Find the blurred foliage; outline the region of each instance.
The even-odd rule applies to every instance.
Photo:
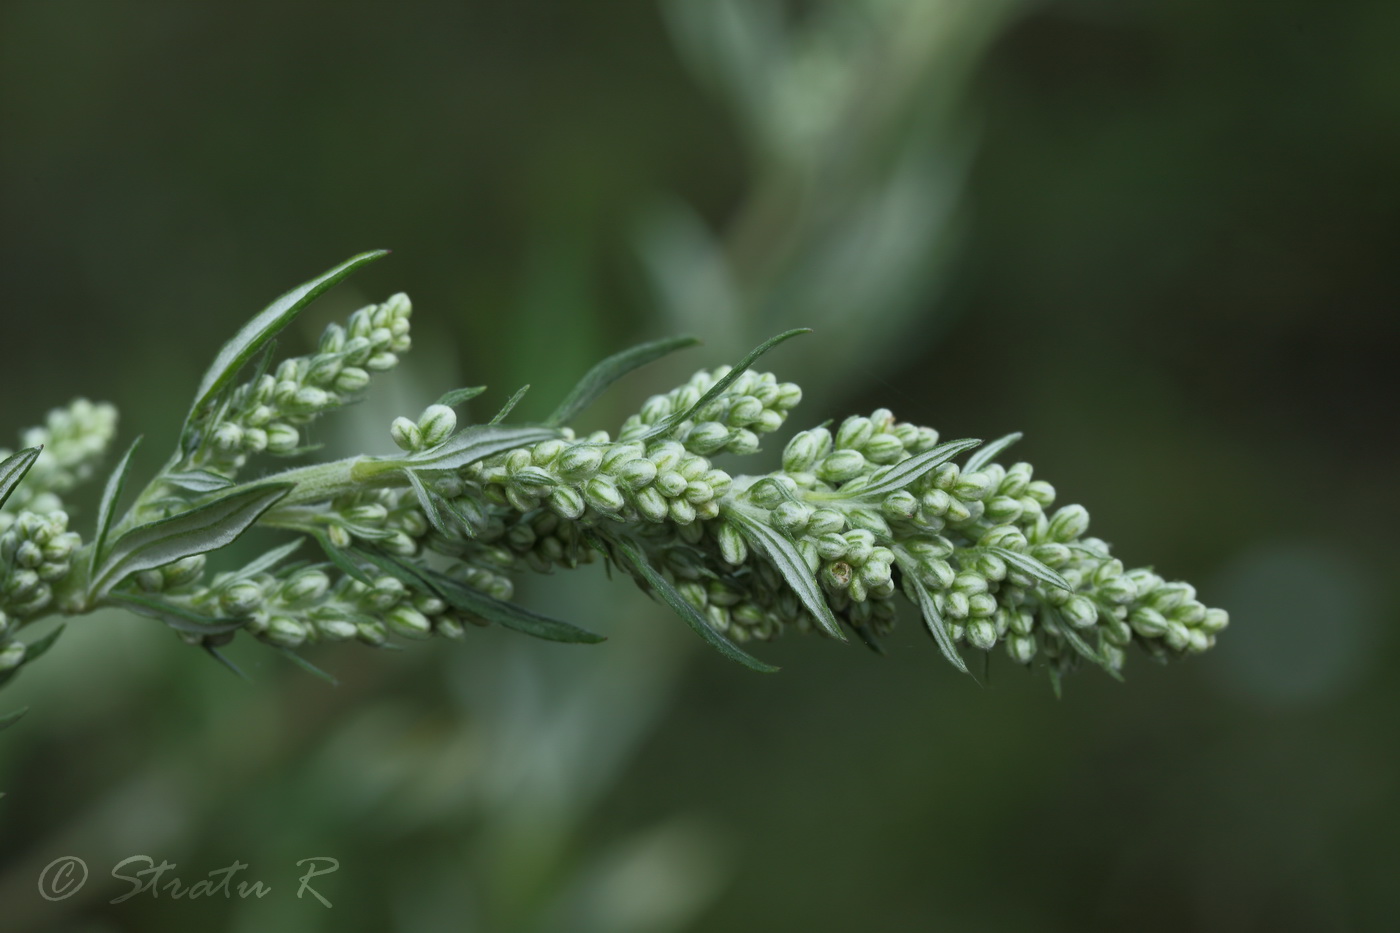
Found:
[[[0,430],[7,436],[78,393],[115,402],[148,451],[170,444],[200,371],[223,339],[272,295],[354,251],[388,245],[396,252],[307,315],[302,341],[359,299],[411,292],[418,343],[395,383],[340,420],[327,445],[388,443],[387,422],[463,382],[492,384],[486,409],[531,381],[521,414],[539,416],[602,353],[686,327],[711,343],[616,386],[605,425],[644,395],[791,322],[819,324],[820,335],[775,351],[772,369],[805,382],[850,359],[797,415],[810,423],[880,405],[956,437],[1026,431],[1025,453],[1124,555],[1193,581],[1235,619],[1215,656],[1165,670],[1134,662],[1125,685],[1087,674],[1056,704],[1041,680],[995,664],[981,688],[952,674],[913,624],[892,639],[890,658],[803,638],[766,647],[784,672],[761,678],[700,652],[664,609],[597,575],[531,588],[526,601],[609,632],[596,648],[525,645],[504,632],[393,654],[327,649],[314,659],[342,679],[334,690],[254,646],[238,657],[255,683],[236,682],[145,619],[86,618],[4,699],[32,711],[0,740],[0,924],[9,930],[223,929],[750,930],[1378,929],[1393,915],[1400,761],[1393,747],[1396,559],[1393,414],[1400,76],[1392,63],[1400,6],[1384,2],[1047,0],[1025,10],[929,0],[769,4],[476,2],[388,7],[358,3],[118,4],[12,0],[0,6],[0,281],[4,295]],[[264,900],[121,903],[110,866],[138,852],[175,862],[187,881],[240,860],[274,889]],[[34,890],[41,869],[63,854],[86,858],[94,874],[79,897],[51,904]],[[342,862],[320,887],[335,907],[295,898],[296,860],[322,854]],[[947,10],[957,41],[936,42],[931,9]]]

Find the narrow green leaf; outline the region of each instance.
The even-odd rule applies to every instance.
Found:
[[[334,686],[339,686],[338,679],[301,656],[289,648],[283,646],[278,648],[282,654],[298,667],[310,674],[324,680]]]
[[[1074,589],[1063,576],[1039,560],[1027,554],[1012,551],[1002,547],[989,547],[983,549],[1000,557],[1012,568],[1050,585],[1069,591]]]
[[[901,548],[895,548],[896,560],[904,577],[905,584],[914,592],[917,604],[925,623],[927,629],[947,661],[961,672],[971,675],[950,635],[932,596],[917,575],[916,562],[910,555]]]
[[[108,602],[119,604],[130,611],[156,619],[179,631],[203,634],[222,634],[235,631],[245,626],[248,621],[206,615],[184,606],[149,595],[127,592],[112,592],[107,595]]]
[[[558,429],[536,426],[516,427],[487,424],[469,426],[457,432],[441,445],[406,457],[395,462],[416,467],[437,470],[457,469],[497,453],[517,447],[528,445],[559,436]]]
[[[787,535],[739,509],[729,509],[728,514],[750,545],[765,556],[781,574],[807,610],[826,634],[840,641],[848,640],[840,628],[814,574],[810,569],[794,541]]]
[[[544,423],[550,425],[561,426],[569,423],[597,399],[611,384],[634,370],[673,352],[700,343],[695,337],[679,336],[641,344],[610,356],[590,369]]]
[[[742,373],[746,371],[763,355],[777,345],[795,336],[811,332],[811,328],[798,328],[782,333],[762,343],[742,359],[739,363],[720,379],[692,406],[687,411],[674,414],[634,440],[643,440],[668,434],[725,391]]]
[[[250,679],[243,670],[214,646],[210,644],[204,644],[202,647],[212,658],[242,680],[249,681]]]
[[[516,391],[489,423],[493,425],[501,423],[511,412],[530,389],[530,385],[526,384]]]
[[[1058,612],[1055,612],[1056,627],[1060,636],[1064,638],[1077,653],[1101,668],[1116,680],[1123,681],[1121,673],[1110,665],[1097,649],[1088,644],[1081,635],[1060,616]]]
[[[249,577],[270,570],[300,548],[303,539],[298,538],[288,543],[269,550],[242,568],[238,572],[238,577]]]
[[[187,471],[162,474],[161,479],[180,488],[201,494],[214,492],[229,488],[235,485],[234,480],[206,470],[191,470]]]
[[[684,598],[671,582],[652,565],[642,549],[629,539],[620,537],[609,539],[621,557],[651,588],[670,607],[699,635],[709,644],[725,656],[753,670],[763,673],[777,672],[778,668],[760,661],[741,649],[723,634],[713,628],[698,610]]]
[[[961,472],[968,473],[977,471],[991,463],[994,458],[1004,450],[1020,440],[1024,436],[1019,432],[1014,432],[989,443],[981,448],[969,458],[969,459]]]
[[[403,472],[414,492],[428,520],[437,531],[446,537],[451,538],[458,537],[457,533],[447,522],[438,506],[438,498],[432,494],[416,471],[407,468]]]
[[[42,450],[42,446],[22,449],[0,463],[0,507],[2,507],[13,491],[30,469]]]
[[[460,388],[449,391],[439,398],[436,404],[454,408],[480,395],[486,391],[486,386]]]
[[[944,443],[928,451],[883,468],[871,475],[870,481],[852,495],[858,498],[880,498],[908,486],[936,467],[962,452],[981,443],[975,439],[962,439]],[[839,491],[833,498],[843,497]]]
[[[858,639],[869,649],[876,654],[882,657],[887,656],[884,649],[867,630],[865,626],[857,626],[851,626]]]
[[[186,429],[205,412],[206,407],[235,377],[240,369],[288,324],[315,298],[359,268],[388,254],[384,249],[359,254],[317,277],[302,284],[282,295],[245,325],[238,333],[223,346],[203,378],[197,391],[194,404],[186,421]]]
[[[90,580],[101,561],[113,515],[121,497],[129,474],[131,459],[142,439],[139,435],[132,443],[108,478],[99,507],[95,532],[92,545],[91,560],[88,567]]]
[[[0,716],[0,732],[12,726],[20,720],[28,711],[30,707],[24,707],[13,712]]]
[[[100,598],[130,574],[164,565],[186,557],[222,548],[233,542],[265,512],[293,488],[292,484],[269,483],[231,493],[175,516],[132,529],[114,543],[101,571],[93,576],[93,593]]]
[[[356,548],[354,554],[419,591],[435,593],[455,608],[472,613],[507,628],[547,640],[571,643],[595,643],[603,641],[604,637],[568,623],[541,615],[516,604],[497,599],[441,573],[414,566],[382,552]]]
[[[63,633],[66,627],[66,623],[59,625],[45,636],[28,645],[24,661],[25,666],[30,664],[49,651]]]
[[[373,587],[373,580],[353,559],[346,551],[333,544],[324,532],[316,531],[314,536],[318,544],[332,563],[353,579],[368,586]]]

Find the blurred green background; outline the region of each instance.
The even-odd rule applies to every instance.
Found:
[[[812,637],[758,647],[783,673],[761,678],[702,650],[669,612],[594,571],[530,582],[523,601],[610,634],[599,647],[539,645],[494,629],[393,654],[344,645],[311,653],[342,680],[334,689],[252,645],[236,655],[253,679],[239,682],[149,620],[112,614],[83,619],[0,702],[32,712],[0,741],[0,930],[438,931],[1117,930],[1343,931],[1394,928],[1400,840],[1393,372],[1400,217],[1400,4],[1227,0],[946,0],[366,3],[0,1],[0,437],[78,395],[115,402],[154,470],[212,353],[246,318],[283,290],[368,247],[395,251],[314,306],[284,343],[300,351],[330,319],[400,289],[415,299],[415,351],[366,401],[321,429],[330,452],[386,452],[388,423],[456,385],[490,383],[484,411],[529,381],[522,416],[540,416],[595,359],[639,340],[690,330],[707,344],[620,383],[584,426],[614,426],[644,399],[788,326],[811,323],[818,333],[777,349],[766,366],[809,389],[794,428],[882,406],[955,437],[1027,432],[1015,452],[1079,503],[1124,559],[1191,582],[1234,620],[1211,655],[1163,669],[1133,656],[1125,685],[1086,671],[1057,703],[1045,679],[996,658],[981,686],[949,669],[911,618],[880,657]],[[110,867],[137,853],[169,861],[187,884],[238,861],[273,890],[263,899],[107,903],[127,890]],[[49,903],[35,889],[44,865],[72,854],[93,871],[79,895]],[[341,869],[313,884],[334,906],[295,896],[298,859],[336,857]]]

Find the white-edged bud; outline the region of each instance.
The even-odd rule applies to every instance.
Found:
[[[806,527],[813,513],[812,507],[797,501],[786,501],[781,503],[772,511],[771,516],[773,523],[779,528],[795,536],[801,534]]]
[[[881,510],[885,517],[891,520],[909,520],[915,516],[919,508],[919,499],[906,489],[900,489],[886,496],[881,503]]]
[[[683,499],[678,498],[670,500],[668,510],[671,520],[680,525],[688,525],[694,522],[697,517],[695,506]]]
[[[317,630],[322,636],[332,641],[345,641],[356,637],[359,633],[359,628],[355,623],[339,618],[317,618],[314,623]]]
[[[847,540],[844,535],[832,532],[820,535],[815,540],[818,553],[824,560],[837,560],[842,558],[846,555],[848,548]]]
[[[17,668],[23,663],[27,651],[26,644],[17,640],[13,640],[0,645],[0,672],[13,670]]]
[[[585,502],[583,497],[574,487],[566,485],[558,485],[550,492],[548,502],[549,508],[561,517],[571,521],[576,520],[582,516],[585,510]]]
[[[288,616],[278,615],[269,619],[262,634],[263,639],[281,647],[296,648],[305,642],[308,635],[307,627],[300,622]]]
[[[1198,628],[1209,635],[1213,635],[1225,629],[1229,623],[1229,616],[1226,610],[1218,608],[1208,608]]]
[[[418,425],[408,418],[400,416],[395,418],[391,425],[390,434],[392,440],[399,448],[407,452],[414,452],[421,449],[423,438]]]
[[[597,472],[602,460],[602,450],[594,446],[579,444],[569,448],[560,455],[556,464],[556,468],[561,476],[567,480],[578,481],[590,478]]]
[[[1137,634],[1145,638],[1153,638],[1160,637],[1167,632],[1168,623],[1164,616],[1156,610],[1142,605],[1131,612],[1128,619],[1129,624]]]
[[[212,439],[215,446],[224,451],[231,452],[241,449],[243,442],[243,430],[237,425],[230,422],[225,422],[218,425],[213,432]]]
[[[720,450],[730,439],[730,429],[717,421],[708,421],[698,425],[685,436],[684,444],[687,449],[701,455],[710,455]]]
[[[606,476],[599,475],[590,480],[584,487],[584,496],[586,501],[595,508],[605,512],[616,512],[624,506],[624,500],[616,484]]]
[[[426,616],[411,607],[402,605],[396,607],[388,612],[385,617],[385,621],[391,631],[402,637],[416,639],[428,638],[432,632],[432,627]]]
[[[1007,654],[1016,662],[1022,664],[1029,664],[1034,660],[1037,650],[1037,643],[1035,638],[1028,634],[1015,634],[1006,639]]]
[[[741,533],[728,521],[719,526],[716,536],[722,558],[729,564],[733,566],[740,566],[746,561],[748,554],[747,545]]]
[[[1077,629],[1086,629],[1094,626],[1098,618],[1097,608],[1091,600],[1081,595],[1075,595],[1062,606],[1060,611],[1068,624]]]
[[[992,649],[997,641],[996,627],[994,623],[985,618],[978,618],[967,625],[965,632],[965,638],[972,647],[985,651]]]
[[[839,533],[846,529],[846,520],[844,515],[835,509],[819,508],[814,511],[810,517],[807,526],[807,534],[814,536],[819,536],[830,533]]]
[[[835,444],[838,449],[842,448],[860,450],[874,436],[875,426],[868,418],[857,416],[845,418],[837,432],[835,438]]]
[[[295,451],[300,443],[301,439],[298,429],[289,424],[279,422],[269,425],[266,432],[267,440],[267,450],[274,454],[287,454]]]
[[[838,483],[853,479],[865,472],[867,465],[866,458],[856,449],[838,449],[822,460],[815,470],[818,477],[827,482]]]
[[[1048,482],[1041,480],[1028,482],[1025,494],[1043,508],[1047,508],[1053,504],[1056,493],[1054,487]]]
[[[428,447],[436,446],[446,440],[455,430],[457,423],[457,414],[450,406],[435,404],[427,407],[421,414],[418,422],[422,443]]]
[[[293,575],[281,588],[280,596],[287,604],[293,604],[317,600],[323,596],[329,587],[330,581],[325,573],[315,570],[304,570]]]
[[[1082,536],[1089,526],[1089,516],[1087,510],[1083,506],[1075,504],[1062,507],[1056,511],[1050,520],[1048,535],[1051,540],[1062,542],[1071,542]]]
[[[633,494],[633,503],[642,517],[651,522],[658,523],[664,521],[669,514],[668,501],[653,484]]]
[[[882,433],[874,436],[861,448],[864,455],[871,463],[882,464],[892,464],[902,459],[905,453],[905,446],[894,434]]]

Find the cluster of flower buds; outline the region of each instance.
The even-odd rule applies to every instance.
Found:
[[[251,456],[265,452],[280,455],[294,454],[303,447],[302,427],[320,415],[341,406],[359,394],[369,382],[370,374],[391,369],[398,363],[398,355],[409,350],[411,305],[407,296],[399,293],[381,304],[364,307],[353,313],[344,327],[332,323],[324,331],[315,354],[283,360],[272,372],[264,373],[238,387],[215,423],[208,427],[208,437],[191,458],[188,465],[233,476]]]
[[[41,513],[57,511],[63,507],[58,497],[91,476],[99,464],[114,436],[117,422],[117,411],[111,404],[91,402],[80,397],[67,406],[49,411],[44,425],[29,428],[21,433],[20,444],[21,448],[44,447],[44,454],[34,462],[26,475],[24,483],[14,490],[0,515],[0,530],[23,509]],[[11,451],[0,449],[0,461],[10,456]]]
[[[53,599],[53,585],[69,573],[72,555],[81,543],[78,533],[68,531],[68,515],[61,510],[41,513],[26,510],[12,516],[4,531],[0,533],[0,614],[21,620],[39,615],[50,607]]]
[[[674,427],[669,436],[691,453],[709,457],[720,453],[749,454],[759,449],[759,435],[773,432],[782,426],[789,412],[802,398],[801,388],[791,383],[779,383],[771,373],[758,373],[750,370],[742,373],[719,395]],[[709,371],[698,371],[689,382],[668,393],[651,397],[637,414],[628,418],[619,434],[620,441],[636,440],[667,420],[687,414],[713,386],[732,370],[728,366]]]
[[[137,582],[142,592],[159,595],[165,605],[179,607],[201,617],[244,621],[244,630],[270,645],[294,649],[312,642],[358,640],[373,645],[384,645],[391,635],[409,639],[427,638],[435,634],[451,638],[462,637],[464,624],[474,621],[450,609],[440,598],[413,589],[392,575],[376,575],[364,581],[323,567],[294,564],[275,569],[269,559],[260,559],[239,571],[218,574],[209,583],[204,583],[204,560],[201,555],[137,575]],[[212,635],[195,631],[186,633],[188,641],[217,646],[233,638],[232,632]]]

